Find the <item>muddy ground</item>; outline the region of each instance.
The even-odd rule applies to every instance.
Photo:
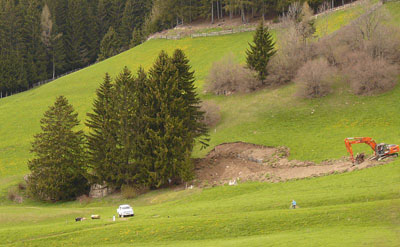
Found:
[[[348,157],[344,157],[340,160],[325,161],[318,164],[306,161],[288,160],[289,153],[289,149],[284,147],[272,148],[248,143],[238,142],[236,143],[228,143],[217,146],[204,158],[195,160],[196,176],[195,185],[203,187],[226,184],[238,182],[248,181],[279,182],[288,180],[322,176],[335,173],[349,172],[358,169],[362,169],[387,163],[390,159],[383,161],[373,161],[367,160],[360,164],[356,165],[352,164]]]

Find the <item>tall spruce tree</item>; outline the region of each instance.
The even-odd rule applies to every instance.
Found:
[[[187,116],[185,125],[189,126],[189,130],[192,135],[193,139],[189,139],[188,142],[193,142],[195,138],[206,137],[200,141],[203,147],[207,145],[207,127],[202,121],[204,117],[204,113],[200,109],[201,100],[200,99],[196,92],[194,72],[189,64],[189,60],[181,49],[176,49],[174,53],[172,58],[172,62],[176,68],[178,73],[178,88],[182,93],[180,97],[184,99],[187,110],[185,111]]]
[[[136,13],[139,9],[134,5],[135,1],[131,0],[127,0],[124,10],[122,18],[121,25],[119,28],[119,33],[122,47],[125,49],[129,48],[130,40],[132,33],[132,32],[135,27],[137,23],[135,23],[137,17],[136,17],[138,13]]]
[[[68,3],[67,21],[65,39],[66,55],[66,59],[69,65],[69,69],[73,69],[81,67],[85,65],[90,61],[88,56],[89,52],[85,38],[85,34],[87,31],[85,25],[87,22],[87,6],[86,1],[82,0],[69,0]]]
[[[145,103],[147,77],[143,70],[139,69],[137,77],[134,77],[130,71],[125,67],[112,84],[109,76],[107,75],[103,83],[97,91],[97,97],[94,102],[93,107],[93,113],[88,114],[89,119],[86,124],[90,128],[91,132],[88,136],[88,144],[93,182],[106,184],[115,188],[119,188],[123,185],[142,186],[148,184],[148,172],[146,167],[143,162],[146,158],[141,150],[145,128],[145,124],[142,117]]]
[[[25,55],[25,67],[29,84],[31,86],[32,84],[47,78],[47,65],[45,47],[42,42],[41,37],[41,2],[38,0],[31,0],[33,1],[28,1],[22,5],[25,17],[24,23],[23,36],[23,40],[26,49],[24,53]]]
[[[144,35],[142,30],[138,28],[135,28],[133,32],[132,31],[132,36],[130,42],[130,48],[137,46],[144,42]]]
[[[105,182],[113,185],[115,174],[118,170],[114,158],[116,147],[116,140],[114,118],[114,105],[113,98],[115,93],[110,76],[106,74],[103,82],[97,90],[96,93],[96,98],[93,104],[93,113],[87,113],[88,119],[86,123],[90,130],[89,134],[87,135],[88,145],[89,163],[92,170],[92,182],[101,184]]]
[[[193,74],[190,70],[187,59],[181,51],[175,52],[174,58],[170,58],[163,50],[160,54],[155,63],[149,72],[149,78],[147,86],[147,101],[145,113],[146,130],[145,132],[145,144],[143,148],[147,158],[146,162],[150,176],[150,187],[159,187],[167,184],[171,182],[178,182],[190,180],[193,174],[193,169],[190,157],[194,142],[195,137],[199,136],[202,129],[201,125],[197,121],[202,115],[196,105],[199,101],[194,91],[193,82]]]
[[[263,83],[266,78],[268,74],[268,70],[267,66],[271,58],[276,52],[274,47],[275,43],[267,25],[265,28],[263,20],[261,21],[257,29],[253,39],[253,44],[249,44],[250,49],[246,51],[246,55],[247,65],[250,69],[255,70],[258,74],[258,79],[262,81]]]
[[[115,92],[113,100],[115,103],[114,111],[115,131],[117,146],[118,147],[115,153],[115,160],[118,165],[118,173],[116,175],[114,184],[118,187],[124,184],[135,184],[136,176],[139,176],[138,165],[136,157],[136,139],[138,133],[136,129],[137,123],[139,117],[136,113],[139,106],[136,101],[135,84],[136,79],[128,68],[126,66],[115,80]]]
[[[42,132],[34,136],[31,151],[36,157],[28,162],[28,166],[31,171],[28,182],[28,188],[31,195],[37,199],[54,201],[65,200],[71,200],[88,191],[88,184],[85,167],[86,161],[86,157],[84,150],[85,139],[82,131],[73,131],[79,125],[78,114],[74,112],[73,106],[69,104],[67,99],[63,96],[59,96],[56,100],[54,106],[52,106],[44,113],[44,117],[40,120]]]

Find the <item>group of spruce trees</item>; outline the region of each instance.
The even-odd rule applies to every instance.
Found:
[[[145,0],[37,0],[0,0],[0,97],[23,91],[33,86],[37,82],[53,78],[72,70],[83,67],[117,53],[141,42],[138,31],[142,28],[146,15],[151,11],[152,1]]]
[[[204,113],[199,109],[200,101],[194,86],[194,73],[189,65],[189,61],[181,50],[176,50],[171,58],[166,52],[161,52],[154,65],[147,73],[142,68],[134,75],[126,67],[113,81],[107,73],[104,81],[97,90],[97,95],[93,105],[93,112],[88,114],[88,119],[86,123],[90,130],[89,134],[85,136],[83,132],[74,130],[79,124],[76,113],[65,97],[60,96],[45,114],[41,122],[42,132],[36,135],[31,147],[35,157],[28,164],[31,171],[28,182],[29,191],[35,198],[43,200],[69,200],[87,192],[90,184],[99,183],[118,188],[124,185],[135,187],[145,187],[156,188],[173,183],[188,181],[193,178],[193,168],[191,160],[191,153],[197,140],[203,145],[207,145],[206,127],[202,121]]]

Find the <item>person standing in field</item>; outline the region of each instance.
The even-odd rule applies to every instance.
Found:
[[[296,209],[297,205],[296,201],[294,200],[292,200],[292,209]]]

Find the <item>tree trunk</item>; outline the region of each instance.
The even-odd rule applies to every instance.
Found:
[[[216,5],[217,15],[217,19],[220,19],[219,3],[219,0],[217,0],[216,3],[217,7]]]
[[[221,1],[220,5],[221,17],[222,18],[224,18],[224,12],[222,4],[223,4]]]
[[[241,8],[241,13],[242,23],[245,23],[246,22],[246,18],[244,9],[244,5],[242,3]]]
[[[211,11],[211,23],[214,24],[214,1],[212,0],[211,3],[212,6]]]
[[[189,22],[192,23],[192,0],[190,0],[190,2],[188,3],[190,3],[189,18]]]
[[[265,4],[263,0],[262,7],[262,16],[264,22],[265,20]]]

